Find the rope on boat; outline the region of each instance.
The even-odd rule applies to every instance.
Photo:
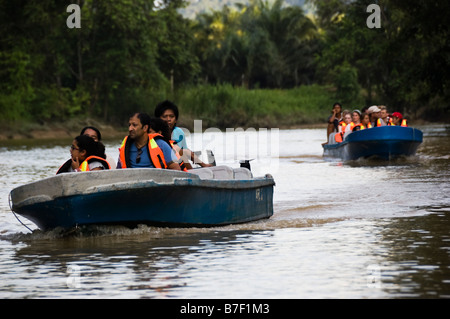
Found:
[[[12,205],[11,194],[10,192],[8,196],[8,200],[10,208],[10,209],[13,214],[18,221],[31,232],[34,232],[31,229],[20,220],[12,208]]]

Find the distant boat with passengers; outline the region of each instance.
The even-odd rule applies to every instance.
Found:
[[[385,160],[389,160],[404,156],[411,156],[415,155],[417,150],[423,139],[423,134],[420,130],[411,127],[393,126],[389,126],[376,127],[350,132],[345,134],[341,143],[335,142],[332,138],[327,144],[323,144],[324,151],[323,156],[326,158],[336,158],[345,161],[356,160],[360,158],[379,158]]]

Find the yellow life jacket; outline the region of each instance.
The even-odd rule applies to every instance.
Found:
[[[83,172],[90,171],[89,167],[89,163],[94,162],[92,161],[97,161],[101,162],[105,170],[106,169],[111,169],[111,168],[108,162],[103,158],[96,156],[90,156],[84,160],[80,165],[79,169]],[[56,174],[65,173],[67,173],[72,163],[72,159],[70,159],[64,163],[58,170]]]
[[[111,169],[109,163],[104,159],[100,157],[96,156],[90,156],[84,160],[80,165],[80,167],[79,167],[82,172],[90,171],[89,167],[89,163],[94,162],[92,161],[97,161],[101,162],[105,170],[106,169]]]
[[[408,127],[407,122],[406,118],[405,120],[404,118],[401,122],[401,125],[399,126],[404,127]],[[391,125],[393,126],[397,126],[396,125],[392,123]]]

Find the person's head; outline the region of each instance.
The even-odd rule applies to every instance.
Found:
[[[96,156],[106,158],[105,153],[105,147],[101,142],[97,142],[92,138],[86,135],[80,135],[74,138],[72,143],[70,152],[73,160],[76,160],[77,157],[80,163],[90,156]]]
[[[342,107],[340,103],[335,103],[333,106],[333,107],[332,111],[337,114],[341,113],[342,111]]]
[[[152,118],[150,119],[149,132],[152,133],[156,133],[161,134],[168,143],[171,139],[171,134],[170,129],[166,121],[165,121],[160,118]]]
[[[176,125],[178,119],[179,113],[178,108],[173,102],[166,100],[157,105],[154,112],[154,116],[163,120],[166,121],[169,126],[169,127],[172,131]]]
[[[366,126],[370,123],[370,118],[369,114],[365,113],[362,115],[361,122],[362,124]]]
[[[368,114],[370,115],[371,119],[376,119],[380,118],[381,114],[381,109],[376,106],[371,106],[368,110]]]
[[[393,124],[399,126],[403,118],[402,114],[398,112],[394,112],[392,115],[392,120]]]
[[[85,135],[89,136],[95,140],[96,142],[101,141],[101,135],[100,131],[96,128],[92,126],[86,126],[81,130],[80,135]]]
[[[129,137],[132,139],[138,139],[142,137],[147,134],[149,129],[150,119],[149,115],[145,113],[135,113],[129,117]]]
[[[350,124],[352,121],[352,117],[351,113],[348,112],[347,114],[346,112],[343,119],[346,124]]]
[[[366,114],[368,111],[369,107],[368,106],[364,106],[361,110],[361,114]]]
[[[380,106],[380,117],[383,119],[387,119],[388,115],[388,112],[386,106]]]
[[[357,124],[361,122],[361,112],[358,110],[354,110],[352,113],[352,119],[353,123]]]

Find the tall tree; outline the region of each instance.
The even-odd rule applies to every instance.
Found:
[[[283,0],[277,0],[271,4],[267,1],[256,0],[247,5],[239,4],[236,9],[225,7],[220,11],[216,11],[210,14],[203,14],[198,17],[195,29],[198,46],[202,48],[200,54],[204,73],[208,80],[215,82],[228,82],[234,84],[245,84],[250,86],[269,87],[291,87],[311,82],[314,74],[313,57],[314,51],[317,47],[315,42],[316,32],[315,26],[304,14],[303,10],[299,7],[283,7]]]
[[[365,9],[374,2],[370,0],[357,0],[353,1],[337,0],[322,1],[312,0],[318,9],[317,13],[325,31],[323,42],[324,48],[318,57],[319,73],[323,81],[336,84],[336,80],[344,65],[354,69],[357,73],[359,85],[366,90],[366,104],[377,103],[388,104],[391,110],[399,110],[428,119],[436,119],[449,113],[448,97],[449,77],[447,73],[442,71],[449,68],[450,41],[448,23],[450,16],[450,4],[443,0],[428,1],[422,0],[411,1],[401,0],[381,0],[377,2],[381,10],[381,29],[369,29],[366,21],[369,14]]]

